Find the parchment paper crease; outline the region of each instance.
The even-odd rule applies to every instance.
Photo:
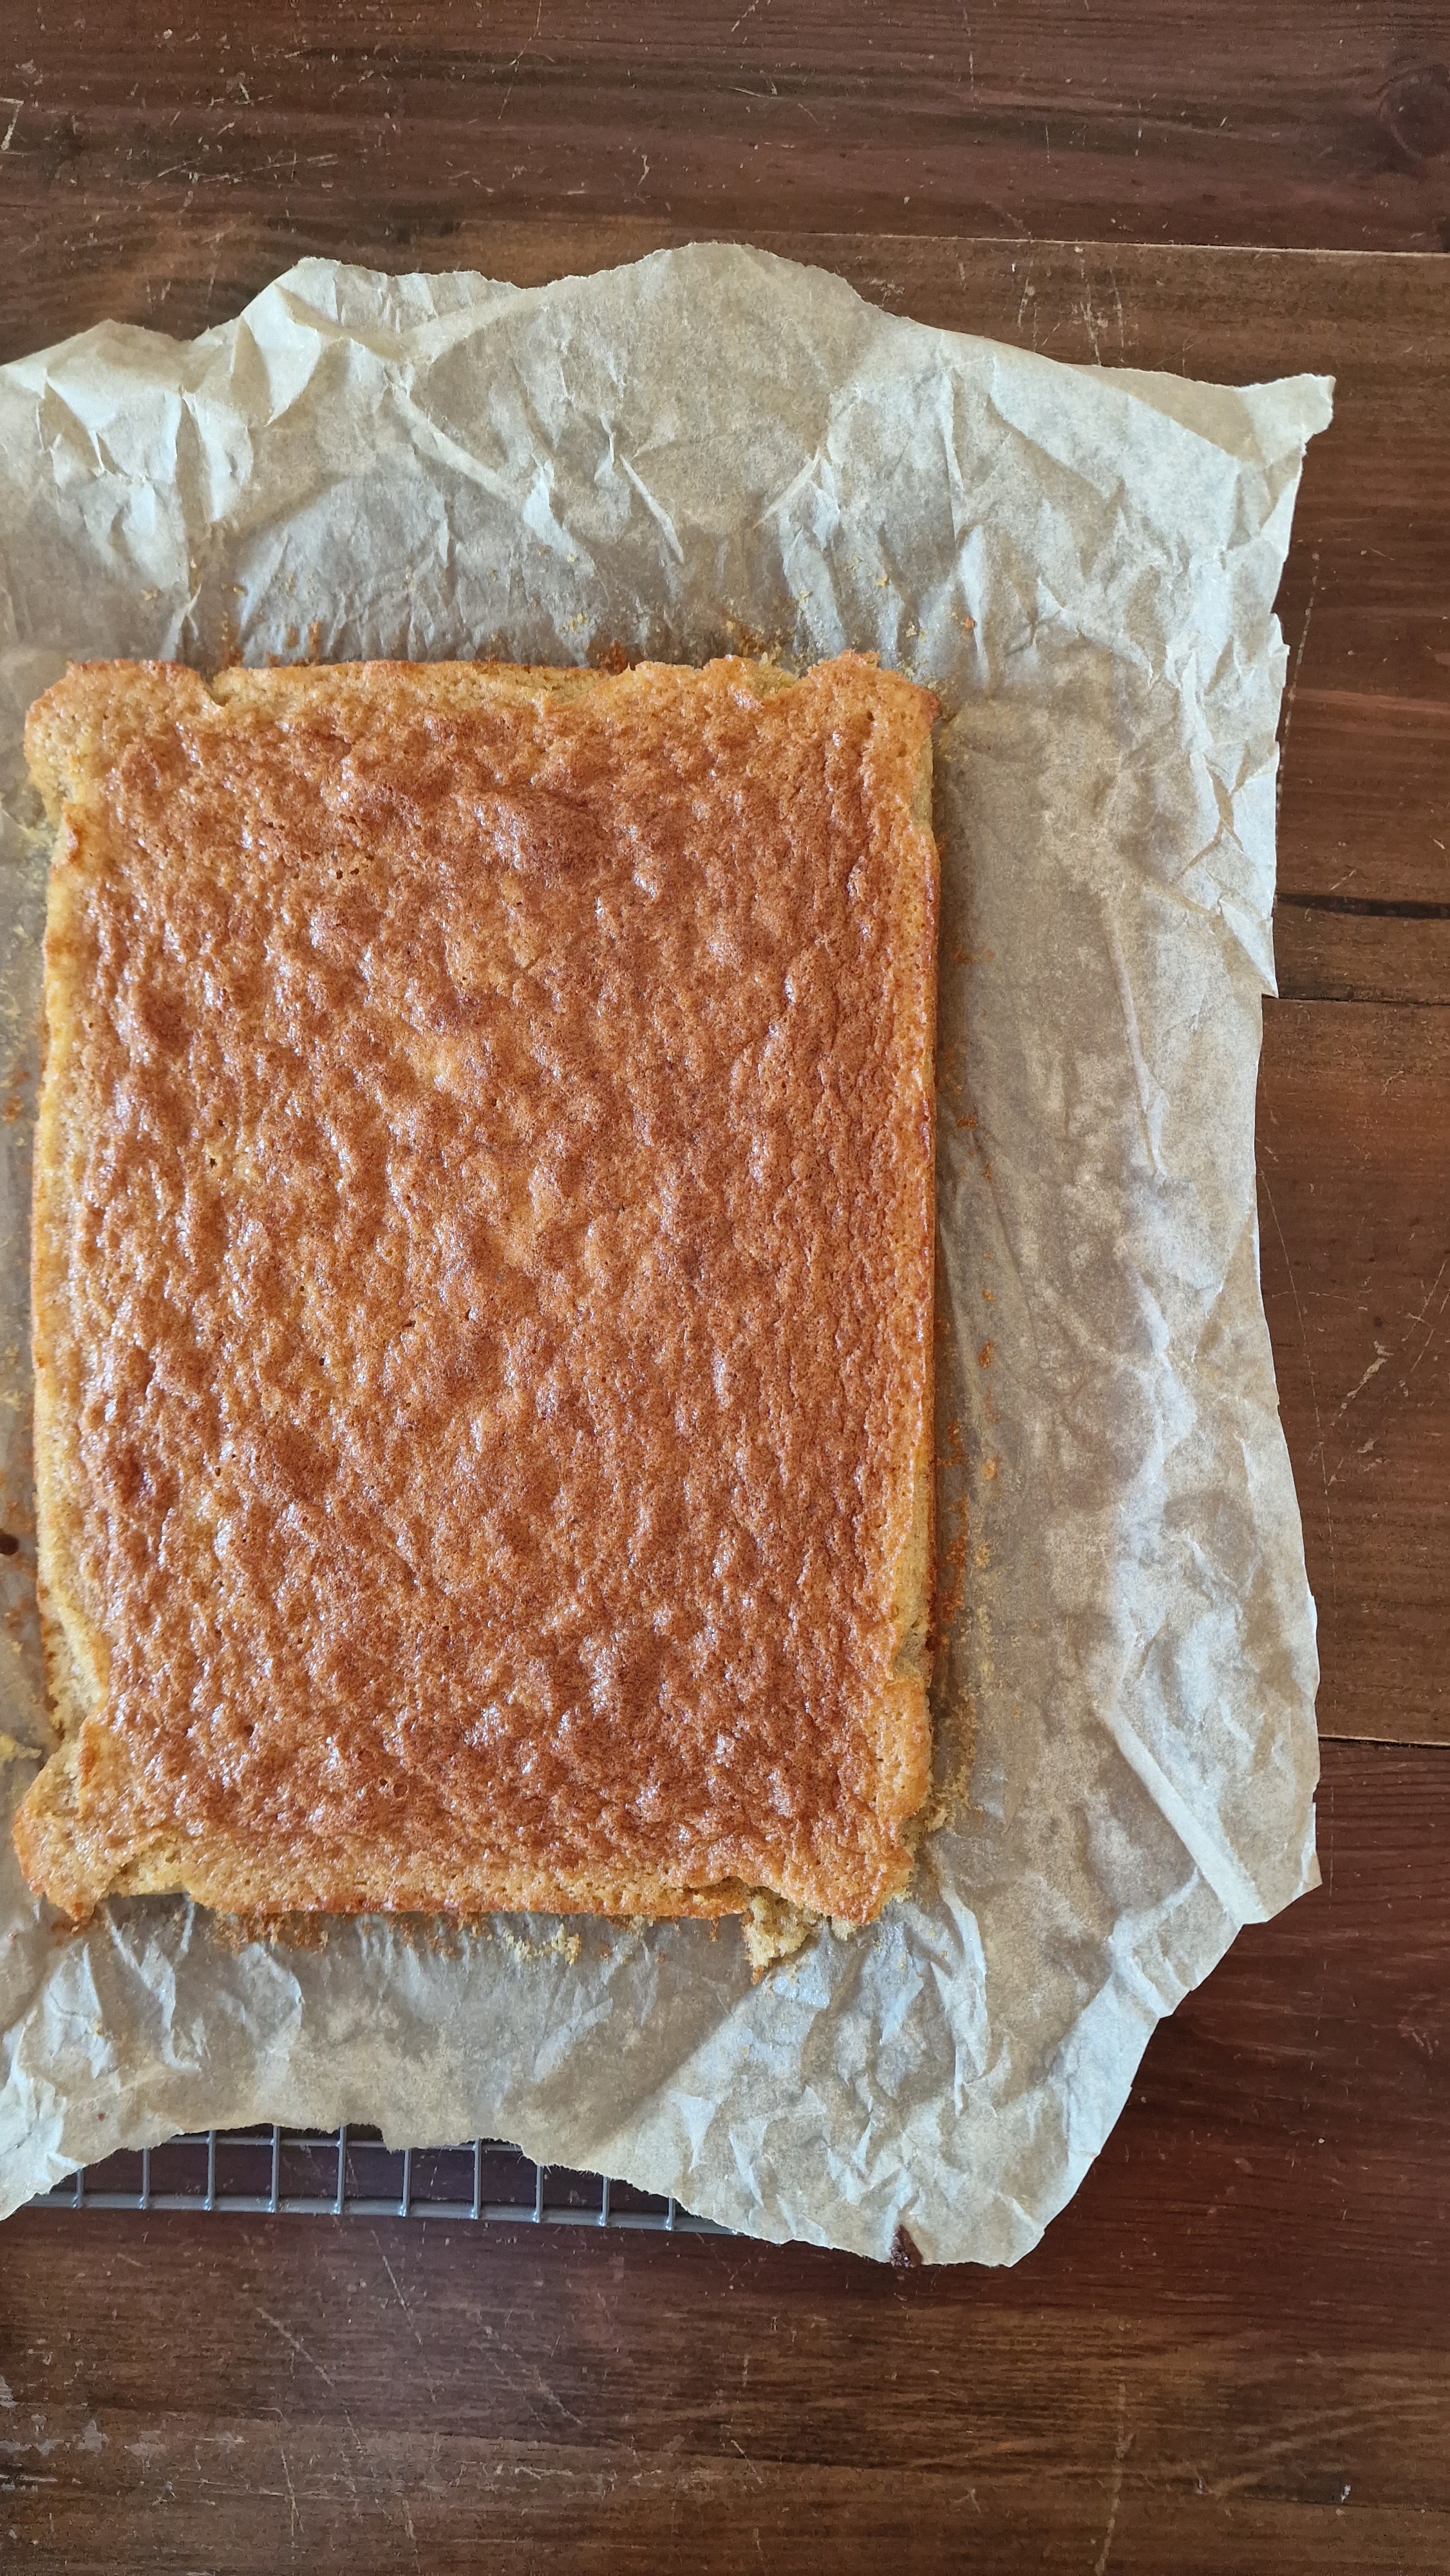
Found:
[[[756,1987],[734,1933],[583,1925],[578,1959],[546,1947],[555,1925],[517,1918],[437,1956],[376,1919],[338,1927],[323,1952],[226,1948],[181,1904],[123,1902],[60,1942],[0,1850],[1,2192],[7,2209],[99,2152],[217,2123],[377,2121],[393,2144],[501,2134],[539,2158],[630,2178],[744,2231],[888,2253],[900,2223],[928,2259],[1016,2260],[1073,2191],[1118,2114],[1149,2033],[1235,1937],[1313,1884],[1315,1626],[1258,1282],[1252,1125],[1263,991],[1272,989],[1275,729],[1285,658],[1273,607],[1307,437],[1329,421],[1329,385],[1309,377],[1241,390],[1077,368],[882,315],[836,279],[736,248],[696,247],[528,292],[465,275],[393,278],[307,261],[195,344],[108,325],[0,373],[0,793],[4,801],[6,1120],[0,1123],[0,1472],[9,1527],[2,1728],[23,1748],[47,1740],[34,1632],[25,1289],[29,1139],[45,862],[19,752],[25,706],[74,657],[473,655],[576,662],[607,646],[669,660],[768,644],[792,662],[871,648],[940,692],[938,821],[945,867],[941,1002],[941,1539],[965,1576],[936,1691],[946,1823],[927,1840],[911,1897],[852,1939],[826,1932]],[[34,1776],[28,1751],[0,1769],[10,1803]]]

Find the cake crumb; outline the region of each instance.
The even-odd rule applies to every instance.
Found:
[[[823,1918],[764,1889],[752,1890],[748,1909],[741,1918],[743,1939],[752,1968],[754,1981],[758,1983],[771,1966],[800,1952]]]

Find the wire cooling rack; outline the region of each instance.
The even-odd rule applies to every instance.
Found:
[[[277,2127],[187,2134],[150,2149],[122,2151],[68,2179],[29,2204],[44,2209],[433,2218],[537,2226],[572,2225],[654,2232],[728,2233],[667,2199],[606,2178],[538,2164],[513,2146],[488,2138],[445,2149],[387,2149],[374,2129],[348,2125],[331,2133]]]

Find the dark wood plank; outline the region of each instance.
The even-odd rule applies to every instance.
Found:
[[[1258,1135],[1263,1279],[1285,1422],[1304,1521],[1307,1562],[1320,1613],[1322,1734],[1450,1742],[1450,1664],[1445,1645],[1450,1594],[1450,1011],[1286,1002],[1266,1005]]]
[[[1320,1807],[1325,1887],[1271,1926],[1254,1929],[1152,2042],[1129,2108],[1075,2202],[1015,2272],[894,2272],[796,2247],[475,2231],[436,2224],[23,2216],[5,2229],[1,2522],[17,2565],[43,2571],[410,2567],[676,2572],[785,2567],[1107,2571],[1292,2576],[1331,2565],[1428,2576],[1450,2564],[1450,2312],[1445,2271],[1450,2209],[1450,1761],[1435,1753],[1330,1746]]]
[[[1373,443],[1370,418],[1350,417],[1352,457],[1337,457],[1334,480],[1346,503],[1334,525],[1317,477],[1306,476],[1306,511],[1286,572],[1279,608],[1294,658],[1315,677],[1286,704],[1282,738],[1281,883],[1291,894],[1382,903],[1450,907],[1450,621],[1418,574],[1421,542],[1425,543],[1433,584],[1450,572],[1440,561],[1448,516],[1440,512],[1432,529],[1423,497],[1450,474],[1450,440],[1363,509],[1350,505],[1347,463],[1368,473]],[[1402,567],[1403,619],[1395,611],[1382,562],[1377,601],[1367,601],[1359,585],[1376,537],[1389,539],[1383,558]],[[1339,587],[1316,595],[1333,612],[1316,631],[1315,583],[1328,559]],[[1421,998],[1450,999],[1442,972],[1418,991]]]
[[[1290,897],[1280,901],[1275,918],[1274,939],[1278,989],[1283,998],[1441,1005],[1450,1000],[1450,902],[1434,910],[1357,909],[1352,898],[1341,910],[1335,898]]]
[[[5,163],[13,255],[27,265],[46,243],[59,206],[112,226],[146,197],[201,229],[238,201],[285,234],[326,226],[337,249],[358,203],[382,208],[433,265],[460,219],[480,212],[632,214],[692,225],[775,224],[1402,249],[1444,248],[1450,226],[1450,52],[1443,13],[1428,3],[1189,0],[1180,8],[1022,1],[1012,9],[934,0],[885,11],[868,0],[631,0],[631,7],[561,0],[396,0],[383,12],[344,0],[255,0],[243,15],[182,0],[76,16],[36,0],[11,0],[5,45],[16,112]]]
[[[1345,999],[1269,1010],[1263,1099],[1264,1276],[1325,1631],[1324,1722],[1344,1732],[1444,1735],[1445,1468],[1445,1012],[1357,1009],[1355,1001],[1443,1002],[1450,632],[1447,270],[1439,260],[1305,259],[1144,247],[1169,238],[1435,250],[1450,244],[1450,72],[1441,10],[1199,0],[1184,13],[875,7],[775,0],[689,11],[406,0],[386,11],[259,0],[241,22],[189,0],[75,20],[28,2],[7,17],[0,357],[112,313],[185,332],[222,318],[302,250],[532,277],[716,230],[827,261],[885,304],[1070,356],[1244,378],[1309,365],[1340,377],[1337,427],[1313,449],[1281,608],[1291,651],[1278,944],[1285,992]],[[1445,1757],[1329,1744],[1323,1806],[1327,1891],[1253,1935],[1153,2044],[1132,2107],[1073,2208],[1015,2275],[885,2275],[797,2250],[477,2236],[441,2228],[21,2220],[6,2229],[0,2344],[0,2563],[50,2568],[489,2568],[982,2567],[1441,2570],[1450,2560],[1447,2464]],[[947,229],[1017,237],[977,244],[918,238]]]

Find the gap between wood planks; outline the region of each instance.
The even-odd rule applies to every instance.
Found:
[[[1450,902],[1384,900],[1302,892],[1280,892],[1277,897],[1277,908],[1316,911],[1353,917],[1417,920],[1450,920]]]

